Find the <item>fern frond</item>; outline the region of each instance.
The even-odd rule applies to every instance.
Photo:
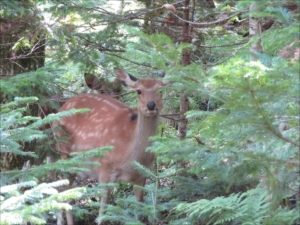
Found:
[[[187,213],[188,216],[192,218],[197,218],[196,221],[200,221],[205,222],[208,224],[224,224],[224,223],[238,220],[243,222],[245,225],[249,222],[253,222],[256,224],[260,224],[265,218],[271,204],[267,202],[268,196],[264,189],[253,189],[241,194],[232,194],[228,197],[219,197],[209,200],[204,199],[191,203],[185,203],[179,204],[175,209],[181,213]]]

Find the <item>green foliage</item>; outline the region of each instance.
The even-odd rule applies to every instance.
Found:
[[[21,48],[30,48],[31,46],[29,43],[29,41],[24,39],[25,38],[22,38],[20,39],[16,42],[12,48],[12,50],[16,51],[17,50]]]
[[[67,95],[75,94],[67,90],[68,86],[69,86],[73,83],[72,80],[74,80],[74,76],[80,72],[77,66],[72,68],[68,65],[60,66],[60,67],[55,64],[51,64],[33,71],[16,75],[11,77],[1,79],[0,86],[1,92],[6,101],[13,101],[15,96],[22,97],[30,96],[34,96],[38,98],[37,104],[41,107],[49,106],[52,108],[57,109],[59,106],[55,100],[52,100],[51,97],[62,98],[63,92]],[[59,79],[63,75],[65,79]],[[74,86],[79,85],[75,83]]]
[[[51,173],[56,172],[61,174],[74,173],[82,173],[89,172],[92,167],[99,166],[99,164],[88,160],[95,157],[102,157],[106,151],[112,150],[112,146],[99,149],[93,149],[82,154],[74,153],[72,158],[68,160],[59,160],[55,163],[35,166],[27,169],[11,171],[2,171],[1,176],[1,199],[0,203],[1,211],[1,223],[6,224],[31,222],[37,224],[45,224],[47,219],[53,217],[51,214],[63,209],[67,210],[72,208],[71,204],[63,203],[69,200],[82,198],[85,188],[75,188],[62,192],[58,192],[55,188],[69,184],[69,180],[58,181],[50,183],[37,183],[38,179],[43,180]],[[38,156],[32,152],[26,152],[22,151],[20,144],[25,141],[41,140],[45,139],[45,135],[42,131],[38,129],[57,120],[75,113],[86,113],[90,109],[73,109],[55,114],[50,114],[42,120],[40,117],[23,116],[26,109],[23,105],[32,103],[38,100],[36,97],[16,97],[14,101],[1,105],[1,153],[9,153],[17,155],[22,155],[36,158]],[[27,181],[5,186],[2,185],[12,183],[17,179]],[[99,192],[93,192],[94,195]]]
[[[271,17],[273,18],[289,25],[292,25],[292,19],[291,14],[287,8],[283,8],[279,6],[275,7],[271,6],[267,6],[266,2],[263,3],[258,5],[258,9],[260,9],[256,11],[251,13],[251,15],[258,18],[262,18]]]
[[[44,134],[40,131],[29,127],[28,123],[40,119],[39,117],[25,116],[21,115],[26,111],[26,107],[17,107],[20,105],[28,104],[37,101],[37,98],[33,97],[28,97],[26,98],[15,98],[15,100],[1,106],[1,114],[0,121],[1,125],[0,136],[2,144],[0,149],[1,153],[9,152],[14,154],[18,154],[26,156],[36,157],[35,153],[29,152],[23,152],[20,148],[20,141],[32,141],[37,139],[41,139],[45,138]]]
[[[118,205],[114,206],[109,206],[106,210],[104,215],[100,215],[96,220],[96,222],[105,221],[113,222],[117,222],[128,225],[130,224],[133,225],[142,225],[143,223],[139,221],[139,219],[135,217],[135,215],[138,211],[140,215],[141,213],[139,212],[143,211],[144,207],[142,203],[137,203],[135,198],[132,195],[130,198],[126,199],[123,198],[117,199],[118,203]]]
[[[212,200],[203,199],[192,203],[183,203],[178,205],[176,209],[180,214],[185,213],[187,214],[189,224],[192,224],[196,222],[203,222],[206,224],[225,224],[229,222],[236,224],[248,225],[255,224],[270,224],[271,221],[278,223],[278,221],[268,215],[272,210],[270,202],[268,202],[268,195],[265,189],[253,189],[241,194],[232,194],[228,197],[217,197]],[[296,210],[288,212],[279,208],[276,212],[281,214],[284,218],[288,218],[288,220],[281,220],[282,224],[290,224],[300,218]]]
[[[38,129],[54,121],[64,117],[69,116],[75,113],[83,113],[89,110],[82,109],[76,110],[74,109],[54,115],[54,114],[48,116],[43,120],[39,117],[27,116],[23,116],[23,114],[27,109],[21,105],[33,103],[39,100],[35,97],[16,97],[14,101],[1,105],[1,122],[1,138],[2,144],[0,149],[2,153],[8,152],[14,154],[18,154],[26,156],[37,157],[33,152],[25,152],[20,149],[20,142],[27,141],[42,140],[46,138],[45,134]]]
[[[64,209],[67,210],[73,207],[63,201],[74,199],[77,199],[82,196],[82,193],[86,190],[83,188],[78,188],[59,193],[55,188],[60,186],[69,184],[68,180],[62,180],[50,183],[42,183],[38,185],[35,181],[24,182],[13,185],[5,186],[1,187],[1,199],[0,203],[1,211],[1,224],[20,224],[29,222],[36,224],[45,224],[47,216],[46,212],[51,211],[53,212]],[[24,189],[24,188],[28,189],[24,192],[20,189]]]
[[[92,149],[81,154],[73,154],[74,156],[69,159],[65,160],[58,160],[52,163],[45,164],[39,165],[33,165],[30,169],[25,169],[21,172],[17,170],[13,170],[8,172],[3,172],[2,174],[3,178],[7,177],[5,182],[11,182],[17,179],[28,180],[37,180],[35,179],[44,180],[49,179],[48,175],[52,173],[56,173],[59,177],[60,176],[70,177],[70,174],[78,174],[83,173],[81,174],[89,173],[93,167],[99,166],[99,163],[90,161],[90,159],[94,158],[103,157],[104,153],[112,150],[112,147],[104,147],[102,148]]]
[[[120,196],[115,199],[116,204],[112,205],[108,205],[105,211],[105,214],[98,216],[96,221],[105,221],[114,223],[119,222],[123,224],[143,224],[143,218],[146,218],[149,223],[156,224],[165,219],[162,215],[166,210],[170,209],[170,205],[175,206],[172,202],[164,202],[166,195],[163,195],[162,191],[157,192],[157,188],[156,185],[150,184],[143,187],[134,187],[137,188],[142,188],[147,194],[145,202],[137,202],[136,198],[131,194],[128,196]],[[167,192],[163,193],[168,194]]]
[[[189,137],[199,137],[205,145],[201,146],[189,139],[183,143],[172,140],[155,139],[154,151],[166,161],[176,161],[181,159],[190,163],[189,169],[190,173],[204,179],[198,181],[198,185],[203,190],[193,191],[201,196],[210,198],[217,194],[209,190],[217,188],[225,195],[242,190],[246,187],[253,188],[257,185],[268,188],[267,198],[261,198],[261,205],[271,205],[260,212],[262,224],[276,224],[277,220],[267,216],[273,212],[273,206],[285,216],[279,220],[284,224],[292,224],[299,219],[295,210],[290,211],[286,208],[281,208],[279,205],[282,200],[294,195],[298,189],[299,181],[298,173],[299,163],[297,154],[299,149],[299,127],[298,100],[299,86],[293,83],[298,80],[298,73],[299,61],[293,64],[278,58],[272,58],[270,68],[256,62],[246,62],[238,58],[234,58],[227,63],[214,68],[210,71],[211,75],[206,81],[205,86],[210,88],[210,95],[223,103],[218,110],[211,112],[192,111],[187,113],[188,120],[194,120],[189,127]],[[201,211],[201,206],[206,202],[213,205],[211,209],[215,209],[213,204],[221,198],[216,197],[211,200],[199,200],[201,204],[191,203],[184,204],[186,211],[192,214],[193,210],[200,210],[199,216],[191,217],[192,221],[203,221],[208,224],[224,224],[239,213],[227,214],[226,210],[222,213],[216,214],[220,218],[215,218],[213,213],[219,211]],[[280,130],[280,125],[283,121],[287,122],[288,130]],[[236,198],[235,194],[225,198],[227,203]],[[247,221],[251,224],[249,219],[243,218],[241,224]],[[245,202],[244,206],[249,207],[251,202]],[[189,187],[197,181],[189,181]],[[187,198],[188,192],[181,192]],[[185,153],[180,157],[180,151]],[[232,202],[231,207],[237,204]],[[206,218],[204,212],[208,213]],[[207,209],[204,205],[203,209]],[[252,215],[260,215],[256,213]]]
[[[200,111],[195,108],[186,114],[190,122],[186,140],[178,140],[172,137],[155,137],[151,151],[155,153],[160,161],[173,165],[179,162],[187,162],[187,174],[191,178],[176,176],[176,184],[169,193],[170,199],[177,198],[178,203],[185,200],[193,203],[184,203],[185,210],[181,211],[181,217],[176,224],[203,222],[209,224],[226,224],[233,219],[236,224],[251,224],[251,216],[257,213],[243,215],[250,218],[239,219],[235,216],[240,214],[215,209],[213,204],[223,199],[229,204],[229,208],[234,208],[239,195],[244,195],[240,199],[245,207],[251,207],[251,196],[243,201],[248,190],[259,193],[261,207],[266,207],[260,213],[258,219],[264,224],[292,224],[299,219],[297,215],[297,210],[290,210],[291,204],[287,199],[297,193],[299,184],[299,160],[298,156],[299,142],[299,110],[298,105],[299,97],[299,62],[292,63],[276,56],[281,48],[295,40],[297,32],[293,25],[286,27],[282,26],[264,33],[262,42],[266,48],[266,52],[271,54],[261,55],[261,62],[247,62],[243,52],[224,63],[207,71],[210,76],[200,76],[203,89],[198,86],[200,94],[219,104],[216,111]],[[177,88],[196,91],[195,81],[198,76],[191,76],[192,80],[182,72],[185,68],[176,67],[174,73],[167,74],[170,80],[176,81],[173,85],[172,90]],[[274,214],[274,209],[282,214],[283,218],[269,216]],[[194,65],[193,71],[201,71],[200,66]],[[261,193],[261,189],[257,187],[267,188],[268,192]],[[288,207],[279,206],[283,202],[288,202]],[[194,201],[198,198],[206,198],[207,200]],[[282,123],[286,124],[286,129],[281,129]],[[277,32],[281,34],[282,38],[275,36]],[[255,205],[254,209],[259,209],[260,205]],[[189,215],[194,210],[197,215]],[[187,75],[194,74],[190,70]],[[220,202],[220,207],[226,205]],[[204,204],[203,209],[198,207]],[[202,144],[197,143],[200,139]],[[158,192],[165,188],[161,187]],[[185,218],[187,212],[189,217]],[[212,204],[210,209],[208,204]]]
[[[237,130],[245,140],[250,139],[255,128],[257,135],[262,137],[270,133],[291,143],[297,147],[296,141],[297,137],[296,133],[297,127],[297,115],[296,113],[297,103],[295,98],[290,98],[297,95],[299,89],[288,82],[297,79],[296,69],[297,65],[292,65],[289,71],[283,71],[282,67],[284,62],[278,59],[274,59],[272,69],[264,67],[263,65],[255,63],[246,63],[238,59],[234,59],[226,65],[230,66],[223,65],[213,70],[214,75],[211,84],[216,91],[213,96],[224,102],[222,107],[216,114],[214,120],[222,120],[221,124],[215,124],[219,132],[213,131],[222,135],[228,135],[227,139],[229,140],[230,136],[237,137],[231,133],[235,130],[228,130],[229,125],[237,129],[236,124],[245,125],[245,129],[241,130]],[[277,127],[279,122],[282,118],[282,116],[286,116],[290,117],[291,130],[285,135],[292,135],[288,137],[284,137],[279,132]],[[222,131],[226,128],[227,132],[220,132],[220,126],[224,127]],[[203,129],[204,133],[207,127],[206,125]],[[209,129],[215,129],[210,125]],[[239,66],[239,70],[235,69]],[[210,124],[209,120],[206,121]],[[232,124],[233,120],[235,124]]]

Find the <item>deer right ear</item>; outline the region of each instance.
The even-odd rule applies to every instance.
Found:
[[[138,79],[132,75],[131,75],[125,71],[118,68],[114,68],[114,71],[118,77],[119,80],[121,80],[122,84],[127,87],[132,88],[134,88],[136,83]]]

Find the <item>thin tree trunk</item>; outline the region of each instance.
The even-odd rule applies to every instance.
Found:
[[[189,104],[187,96],[184,90],[181,91],[180,102],[180,119],[178,123],[178,137],[183,140],[186,136],[188,120],[186,118],[185,114],[188,110],[189,108]],[[184,21],[182,28],[182,34],[183,42],[188,43],[190,42],[189,23],[185,22]],[[182,65],[186,66],[190,64],[191,63],[190,54],[190,50],[191,49],[187,48],[182,50],[182,57],[181,61]],[[185,21],[189,21],[189,5],[190,1],[189,0],[185,0],[184,5],[184,11],[183,18]],[[181,168],[185,168],[185,162],[180,160],[179,165]],[[180,175],[184,176],[187,174],[183,171]]]
[[[249,34],[250,38],[253,38],[261,35],[261,23],[259,19],[252,17],[252,15],[251,14],[255,12],[257,10],[259,2],[254,2],[250,5],[249,12],[250,10],[249,27]],[[262,45],[261,44],[261,40],[259,36],[258,40],[251,45],[250,50],[251,53],[250,58],[251,61],[256,60],[257,60],[257,56],[256,53],[262,53],[263,51]]]
[[[184,91],[181,92],[180,103],[180,120],[178,124],[178,135],[180,139],[184,139],[186,136],[187,124],[188,122],[184,114],[188,111],[189,107],[189,103],[186,95]],[[190,42],[189,25],[189,23],[185,22],[183,24],[182,30],[182,34],[183,42],[187,43]],[[191,61],[190,58],[190,49],[186,48],[188,49],[183,49],[182,54],[182,64],[185,66],[189,65]],[[185,0],[184,5],[184,10],[183,19],[186,21],[190,20],[189,19],[189,0]]]

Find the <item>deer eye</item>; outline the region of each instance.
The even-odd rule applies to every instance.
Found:
[[[137,90],[137,94],[141,94],[142,93],[141,90]]]

